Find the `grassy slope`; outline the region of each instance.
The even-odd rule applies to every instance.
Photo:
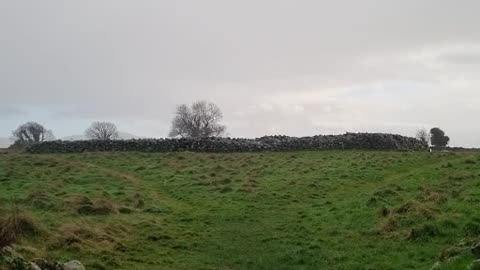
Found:
[[[63,155],[0,154],[0,207],[8,210],[13,199],[42,226],[44,233],[36,238],[22,239],[17,248],[30,256],[47,256],[59,259],[80,259],[89,269],[428,269],[437,261],[442,250],[480,236],[480,154],[327,151],[322,152],[215,154],[184,153],[164,154],[119,153]],[[85,201],[100,205],[113,204],[115,208],[133,212],[101,215],[79,214],[78,210]],[[473,258],[466,252],[457,259],[445,264],[445,269],[464,269]]]

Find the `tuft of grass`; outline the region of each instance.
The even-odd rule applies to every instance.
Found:
[[[413,200],[411,200],[404,203],[391,211],[395,214],[402,215],[414,215],[427,219],[434,219],[438,211],[431,207],[426,204]]]
[[[40,234],[41,231],[32,217],[15,207],[7,216],[0,219],[0,248],[12,245],[21,237],[34,237]]]
[[[77,213],[81,214],[82,215],[107,215],[112,214],[117,212],[117,210],[113,204],[113,203],[106,199],[99,199],[92,202],[90,201],[87,203],[82,204],[78,205],[76,209]]]
[[[412,228],[407,238],[407,239],[412,240],[419,240],[419,239],[423,240],[440,235],[440,231],[436,225],[432,224],[425,224],[418,227]]]
[[[463,230],[466,236],[480,236],[480,223],[476,222],[472,222],[470,221],[464,225]]]
[[[465,164],[470,164],[471,165],[476,164],[476,161],[473,159],[467,159],[466,161],[465,159]]]

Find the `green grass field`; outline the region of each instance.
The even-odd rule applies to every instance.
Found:
[[[480,155],[463,153],[430,153],[343,151],[316,152],[211,154],[191,153],[100,153],[44,155],[33,155],[9,153],[0,154],[0,204],[2,216],[7,215],[12,207],[17,207],[33,219],[40,232],[20,239],[15,248],[28,257],[44,257],[62,260],[80,259],[88,269],[225,269],[430,269],[437,261],[441,261],[441,269],[465,269],[473,259],[469,246],[480,238]]]

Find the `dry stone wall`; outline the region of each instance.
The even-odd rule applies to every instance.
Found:
[[[26,149],[28,153],[65,153],[98,152],[114,151],[123,152],[129,151],[144,152],[172,152],[181,151],[204,152],[216,152],[220,153],[233,152],[289,151],[306,150],[332,150],[353,149],[376,150],[389,150],[420,151],[427,150],[428,146],[413,138],[390,134],[372,133],[349,133],[342,135],[332,135],[305,137],[269,136],[253,139],[225,138],[204,138],[198,139],[190,138],[168,139],[136,139],[132,140],[90,141],[51,141],[33,145]]]

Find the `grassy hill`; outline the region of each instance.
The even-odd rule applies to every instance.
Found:
[[[369,269],[430,269],[437,261],[441,261],[440,269],[465,269],[472,259],[469,246],[480,238],[480,154],[346,151],[317,152],[212,154],[190,153],[145,154],[141,153],[120,153],[53,155],[0,154],[0,210],[3,217],[7,216],[13,207],[19,207],[34,228],[18,240],[16,249],[28,257],[45,257],[63,260],[78,259],[90,269]]]

